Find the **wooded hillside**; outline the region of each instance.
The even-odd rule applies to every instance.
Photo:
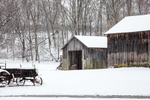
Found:
[[[76,35],[93,35],[100,36],[123,18],[126,16],[146,14],[150,14],[150,0],[0,0],[0,58],[11,58],[13,59],[18,58],[23,60],[32,61],[53,60],[58,61],[60,53],[61,47],[69,40],[71,36]]]

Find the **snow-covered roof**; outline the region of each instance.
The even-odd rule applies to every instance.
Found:
[[[130,16],[126,17],[119,22],[104,34],[108,34],[123,33],[129,33],[134,32],[145,31],[149,31],[150,29],[150,15],[140,15],[136,16]]]
[[[103,36],[80,36],[76,35],[70,39],[63,47],[63,48],[74,38],[78,39],[81,43],[82,43],[88,48],[107,48],[107,37]]]

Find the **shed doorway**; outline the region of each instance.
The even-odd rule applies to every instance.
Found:
[[[70,51],[68,52],[69,56],[69,70],[78,70],[82,69],[82,50],[78,51]]]

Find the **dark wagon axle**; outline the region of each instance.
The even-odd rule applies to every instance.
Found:
[[[25,82],[29,80],[30,81],[34,84],[32,85],[41,85],[43,84],[43,80],[42,79],[38,74],[37,70],[35,69],[27,69],[17,68],[19,69],[15,68],[11,68],[11,69],[6,68],[4,69],[0,69],[0,82],[1,84],[7,86],[5,85],[9,85],[10,82],[17,82],[15,83],[19,86],[23,86],[25,83]]]

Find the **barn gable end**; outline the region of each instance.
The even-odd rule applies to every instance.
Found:
[[[125,18],[109,30],[106,32],[108,41],[108,66],[124,67],[137,66],[135,67],[141,66],[146,67],[150,67],[150,28],[147,23],[147,21],[150,21],[150,15],[139,15],[141,16],[137,16],[127,17]],[[139,21],[134,21],[137,20]],[[128,25],[129,23],[129,27]]]
[[[107,66],[107,48],[105,47],[102,48],[98,47],[94,46],[96,47],[87,47],[90,46],[86,43],[84,42],[88,42],[84,40],[84,41],[80,38],[84,38],[85,39],[90,37],[88,36],[73,36],[75,37],[71,38],[69,42],[65,45],[64,46],[62,49],[63,49],[63,70],[80,69],[91,69],[106,68]],[[92,42],[92,37],[91,35],[91,40],[87,40]],[[107,43],[107,38],[105,40]],[[94,36],[93,38],[95,38]]]

